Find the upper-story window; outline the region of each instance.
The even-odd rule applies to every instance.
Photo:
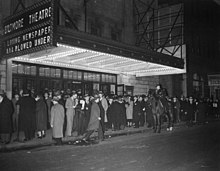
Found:
[[[117,26],[113,26],[112,28],[111,26],[111,39],[117,41],[121,41],[121,37],[122,33],[121,28],[120,30]]]
[[[102,35],[103,26],[101,22],[97,19],[90,19],[89,22],[89,32],[94,35],[99,36],[101,37]]]

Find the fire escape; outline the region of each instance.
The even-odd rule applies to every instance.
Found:
[[[149,50],[155,51],[177,57],[183,58],[183,47],[184,43],[183,36],[183,4],[179,3],[174,5],[170,5],[163,7],[158,6],[157,1],[153,0],[133,0],[134,6],[134,15],[136,23],[136,46],[147,48]]]

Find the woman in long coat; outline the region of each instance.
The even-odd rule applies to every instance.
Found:
[[[4,95],[3,91],[1,91],[0,94],[0,131],[1,139],[3,143],[9,143],[10,141],[10,136],[12,132],[12,119],[13,109],[13,105],[11,101]]]
[[[36,105],[36,126],[37,130],[38,138],[42,138],[45,137],[46,132],[45,132],[47,128],[47,105],[44,100],[42,95],[38,94],[40,95],[37,95],[36,100],[37,100]]]
[[[127,99],[127,102],[125,103],[126,111],[127,125],[129,127],[131,127],[133,122],[133,100],[132,102],[130,95]]]
[[[52,136],[55,141],[56,141],[57,145],[61,145],[62,144],[63,132],[64,116],[65,116],[64,107],[60,104],[58,102],[59,99],[56,97],[54,97],[53,100],[53,104],[54,104],[51,109],[51,119],[50,123],[52,128]]]

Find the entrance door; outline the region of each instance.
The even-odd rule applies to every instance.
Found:
[[[39,87],[38,85],[39,89],[39,90],[44,91],[46,89],[52,89],[50,90],[54,89],[50,86],[50,80],[46,79],[40,79],[39,82]]]
[[[101,88],[100,86],[102,92],[106,95],[110,95],[110,85],[108,84],[101,84]]]
[[[27,78],[26,81],[26,88],[27,90],[31,90],[36,88],[36,83],[34,79],[32,78]]]
[[[71,89],[69,90],[73,90],[73,84],[71,80],[66,80],[62,83],[64,84],[63,88],[64,86],[64,90]]]
[[[83,92],[83,87],[81,82],[73,82],[72,85],[72,90],[74,90],[78,92],[78,94],[82,94]]]
[[[34,78],[20,77],[13,77],[12,82],[13,93],[18,92],[19,92],[19,90],[23,89],[23,90],[27,89],[25,90],[30,90],[35,89],[36,85],[36,82]]]
[[[124,95],[124,84],[119,84],[121,85],[117,85],[117,95]]]
[[[128,95],[133,96],[134,86],[125,86],[126,90],[126,94]]]
[[[60,80],[53,79],[52,81],[51,79],[51,85],[52,89],[59,90],[63,89],[62,88],[62,85]]]
[[[85,83],[84,86],[84,94],[87,94],[92,95],[93,93],[93,84],[91,83]]]
[[[26,84],[24,82],[26,81],[22,78],[18,77],[13,77],[12,86],[13,93],[18,92],[22,89],[25,89],[24,85]]]

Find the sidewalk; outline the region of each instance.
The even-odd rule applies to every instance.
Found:
[[[7,144],[8,145],[2,144],[0,144],[0,152],[8,152],[17,150],[34,148],[44,146],[49,146],[54,144],[55,143],[52,139],[52,130],[50,129],[46,131],[46,137],[42,139],[34,138],[33,140],[25,142],[13,142],[14,138],[15,140],[15,135],[13,134],[11,139],[11,143]],[[105,132],[105,138],[118,136],[127,135],[138,133],[147,132],[153,132],[152,128],[148,128],[145,126],[143,127],[137,128],[129,127],[125,127],[125,129],[116,131],[109,130]],[[76,136],[72,136],[74,137],[63,138],[63,141],[64,143],[73,142],[79,139],[80,138]],[[176,125],[175,126],[175,127],[179,127],[183,125],[184,125],[184,123],[180,123]],[[96,132],[90,137],[96,138],[97,136],[97,132]],[[164,125],[163,123],[162,129],[165,130],[166,122]],[[21,137],[22,140],[24,137],[23,133],[20,137]]]

